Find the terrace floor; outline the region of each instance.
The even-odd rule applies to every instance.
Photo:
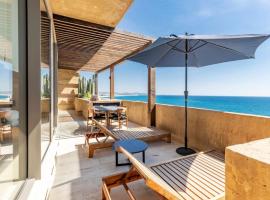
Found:
[[[101,200],[101,177],[128,170],[128,166],[115,167],[115,155],[111,148],[99,150],[97,150],[93,158],[89,159],[87,156],[87,149],[84,145],[84,139],[83,135],[86,130],[86,122],[80,117],[76,116],[72,110],[68,112],[59,112],[59,119],[60,123],[58,127],[59,149],[57,154],[55,179],[48,199],[55,200],[59,200],[63,199],[68,200],[86,199],[97,200]],[[166,160],[179,157],[179,155],[175,153],[175,148],[179,145],[175,144],[171,144],[162,141],[158,142],[153,142],[149,144],[149,148],[146,152],[146,165],[152,164]],[[138,181],[129,185],[138,199],[159,199],[157,195],[145,186],[142,181]],[[122,187],[112,190],[112,195],[113,199],[119,200],[128,198]],[[135,156],[141,159],[141,155],[139,154]],[[120,157],[123,161],[126,158]]]

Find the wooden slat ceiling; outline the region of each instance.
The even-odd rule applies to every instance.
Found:
[[[94,24],[57,15],[54,15],[54,24],[56,33],[58,48],[58,52],[59,68],[91,71],[93,72],[97,72],[105,69],[112,65],[116,64],[122,61],[127,57],[135,53],[149,45],[152,41],[152,39],[141,36],[123,32],[113,29],[114,28]],[[47,17],[43,16],[41,18],[42,44],[46,44],[49,33],[49,21]],[[46,45],[44,45],[43,52],[47,51]]]

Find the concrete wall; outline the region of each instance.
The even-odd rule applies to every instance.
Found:
[[[122,101],[122,105],[127,107],[128,119],[133,122],[134,122],[143,126],[147,126],[148,124],[148,108],[147,103],[143,102],[127,101]]]
[[[229,113],[208,110],[189,108],[188,111],[188,137],[190,146],[199,149],[216,149],[224,152],[226,147],[231,145],[244,143],[255,140],[270,137],[270,118],[268,117],[254,116],[241,114]],[[173,140],[183,143],[184,135],[184,107],[161,105],[156,104],[156,126],[161,129],[172,131]]]
[[[50,99],[48,98],[42,98],[41,101],[41,112],[44,113],[49,113],[50,111]]]
[[[270,137],[270,118],[268,117],[247,115],[241,114],[221,112],[201,109],[189,108],[188,111],[188,132],[189,144],[190,146],[199,150],[216,149],[224,152],[226,147],[231,145],[244,143],[255,140]],[[184,107],[166,105],[156,104],[156,126],[160,129],[167,130],[172,133],[172,140],[180,143],[184,142]],[[147,103],[142,102],[122,101],[122,104],[128,107],[128,112],[129,120],[144,126],[147,126]]]
[[[88,114],[89,100],[81,98],[75,98],[75,110],[78,114],[82,114],[85,119],[89,118],[88,117]]]
[[[58,72],[58,108],[61,110],[65,110],[74,109],[74,102],[75,98],[78,94],[78,90],[79,74],[77,71],[73,70],[59,69]]]
[[[265,200],[270,199],[270,138],[266,139],[260,140],[244,144],[236,145],[226,148],[226,168],[226,187],[225,196],[226,200]]]

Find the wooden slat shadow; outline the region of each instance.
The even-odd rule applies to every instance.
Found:
[[[106,140],[101,142],[95,143],[89,143],[89,139],[86,140],[86,141],[88,145],[88,157],[91,158],[93,157],[96,150],[99,149],[111,147],[114,141],[120,140],[131,139],[138,139],[149,142],[152,141],[164,140],[169,143],[171,142],[171,134],[168,132],[151,127],[152,128],[144,127],[128,128],[123,130],[121,129],[110,129],[105,126],[96,120],[92,119],[97,128],[99,129],[98,133],[101,133],[105,135],[106,139]],[[95,134],[96,133],[92,133],[92,136],[96,138],[98,142],[98,139]]]
[[[111,197],[110,193],[112,189],[121,185],[125,188],[128,193],[132,191],[127,187],[127,183],[133,182],[139,179],[143,179],[146,185],[162,197],[162,199],[181,200],[224,200],[225,185],[224,187],[225,177],[225,172],[224,155],[215,151],[211,151],[203,153],[199,153],[183,157],[148,167],[139,161],[132,155],[123,148],[119,146],[118,151],[124,154],[129,159],[132,164],[131,170],[125,173],[110,176],[102,178],[103,184],[102,189],[103,195],[103,199],[109,200]],[[130,199],[135,199],[135,195],[129,195]],[[133,191],[132,194],[136,194],[136,191]],[[128,177],[134,179],[131,181]],[[130,176],[131,172],[133,176]]]

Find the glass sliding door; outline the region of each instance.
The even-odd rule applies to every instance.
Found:
[[[27,158],[26,125],[27,121],[26,112],[26,75],[25,77],[26,66],[19,65],[19,43],[18,18],[19,0],[0,0],[0,195],[0,199],[11,199],[15,197],[27,175]]]
[[[43,0],[40,1],[41,9],[41,157],[43,157],[47,149],[51,139],[52,122],[51,115],[51,110],[52,106],[51,101],[52,97],[51,93],[52,91],[51,84],[52,80],[51,59],[51,25],[47,10],[45,4]]]
[[[41,76],[41,134],[41,151],[42,157],[44,156],[51,140],[55,125],[54,117],[56,112],[54,104],[55,96],[55,78],[54,73],[57,66],[55,61],[56,51],[56,42],[53,21],[47,9],[47,5],[44,0],[40,0],[40,4],[41,6],[40,10],[41,20]]]

